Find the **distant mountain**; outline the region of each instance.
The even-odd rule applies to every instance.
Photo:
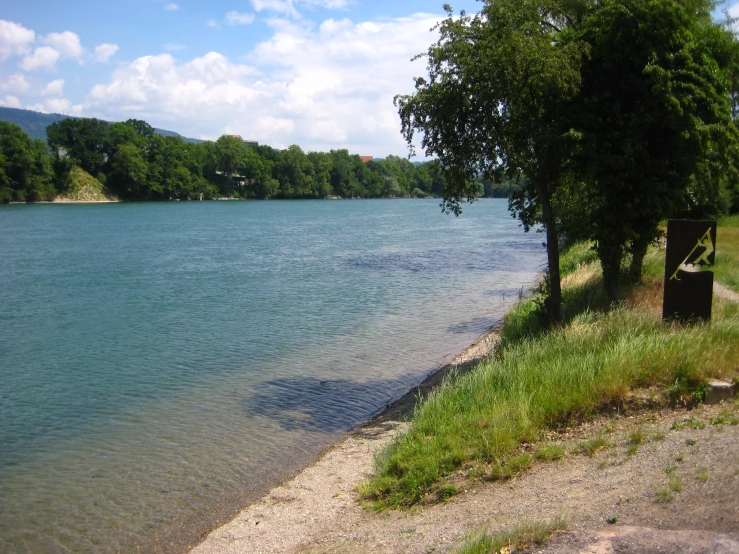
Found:
[[[46,114],[30,110],[2,107],[0,107],[0,120],[6,121],[17,124],[33,139],[39,139],[46,140],[46,127],[51,124],[71,116],[59,114]],[[184,142],[199,143],[205,142],[201,140],[185,137],[175,132],[156,128],[153,131],[162,136],[169,136],[180,137]]]

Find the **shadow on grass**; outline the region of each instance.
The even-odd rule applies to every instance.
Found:
[[[610,302],[603,290],[602,276],[595,252],[587,244],[577,243],[563,249],[561,265],[563,286],[562,291],[563,317],[562,326],[566,327],[579,316],[586,313],[606,313],[618,305]],[[521,302],[506,315],[502,331],[501,353],[510,346],[524,340],[536,339],[549,331],[551,327],[545,303],[547,280],[545,279],[531,297]],[[662,270],[664,263],[664,251],[645,259],[643,282],[635,283],[629,282],[626,272],[622,275],[622,284],[620,296],[626,303],[645,302],[652,312],[658,313],[661,309],[662,295]]]

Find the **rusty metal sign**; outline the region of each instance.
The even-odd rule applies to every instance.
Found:
[[[663,305],[663,319],[694,320],[710,320],[711,316],[713,284],[714,275],[712,269],[715,262],[716,222],[707,220],[668,220]]]

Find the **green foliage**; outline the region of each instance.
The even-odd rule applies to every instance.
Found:
[[[736,247],[739,243],[739,214],[731,217],[720,219],[717,229],[716,254],[715,259],[716,263],[713,269],[715,277],[720,283],[739,293],[739,248]]]
[[[584,440],[580,442],[579,447],[580,451],[591,457],[595,455],[598,451],[605,447],[609,445],[608,439],[604,435],[600,435]]]
[[[248,145],[238,137],[226,135],[213,142],[190,143],[174,133],[163,134],[143,121],[134,119],[112,124],[101,120],[59,117],[47,128],[49,155],[42,141],[29,142],[21,130],[5,122],[6,149],[0,157],[0,201],[52,200],[58,192],[66,194],[70,181],[70,171],[77,167],[107,186],[114,195],[127,200],[206,199],[220,197],[251,199],[285,198],[368,197],[422,197],[440,195],[445,178],[437,161],[415,164],[395,156],[368,163],[344,149],[328,153],[312,152],[306,154],[296,144],[280,152],[267,146]]]
[[[681,364],[677,372],[677,377],[674,383],[669,387],[668,391],[671,402],[678,404],[689,405],[702,402],[706,394],[710,389],[710,385],[701,379],[696,373],[695,368]]]
[[[549,444],[538,447],[535,453],[534,458],[541,461],[554,461],[562,458],[566,454],[566,450],[564,446],[559,444]]]
[[[52,200],[57,193],[53,185],[53,176],[51,162],[45,151],[45,144],[39,140],[31,140],[17,125],[0,120],[0,202],[12,202],[37,201]]]
[[[546,318],[562,322],[558,246],[560,227],[571,238],[590,239],[603,269],[603,285],[611,303],[619,298],[623,262],[629,259],[628,279],[640,282],[647,247],[660,237],[659,222],[677,214],[706,217],[721,214],[732,202],[739,207],[739,174],[736,166],[739,136],[731,116],[739,101],[739,45],[730,26],[712,22],[711,13],[717,5],[710,0],[607,0],[602,2],[541,0],[486,0],[479,14],[454,16],[447,6],[449,17],[438,25],[440,39],[427,50],[427,77],[415,79],[415,94],[396,96],[403,134],[412,153],[417,133],[426,154],[437,156],[447,180],[442,207],[458,215],[463,202],[493,193],[493,187],[508,179],[511,211],[527,228],[542,223],[547,233],[548,279],[543,298]]]
[[[443,192],[443,210],[460,215],[462,202],[473,201],[485,190],[484,182],[501,183],[505,176],[516,182],[510,208],[527,228],[542,222],[547,232],[549,286],[545,298],[547,316],[554,321],[561,321],[561,309],[557,217],[550,200],[565,177],[570,142],[573,137],[563,118],[564,107],[577,92],[580,80],[579,68],[583,51],[578,43],[560,44],[558,25],[567,25],[575,14],[568,11],[580,2],[564,3],[553,0],[488,0],[478,15],[455,17],[447,6],[448,17],[437,26],[441,38],[428,49],[428,78],[415,79],[415,94],[395,97],[402,125],[402,132],[412,152],[414,137],[420,133],[422,147],[427,155],[438,157],[447,182]]]
[[[665,0],[608,0],[594,3],[578,25],[565,33],[563,42],[587,45],[579,94],[574,97],[569,112],[572,125],[582,137],[572,159],[575,178],[568,183],[569,199],[577,199],[573,205],[565,205],[565,226],[573,235],[593,239],[603,268],[604,285],[611,301],[618,299],[622,262],[626,256],[631,257],[630,278],[639,281],[648,245],[660,236],[660,221],[681,212],[697,215],[711,215],[721,211],[721,188],[735,173],[737,130],[732,122],[727,74],[737,63],[737,43],[732,32],[711,21],[712,2],[698,0],[688,3]]]

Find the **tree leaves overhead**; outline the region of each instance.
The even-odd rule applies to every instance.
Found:
[[[428,77],[416,79],[415,94],[395,97],[402,125],[402,132],[412,152],[415,136],[420,135],[425,154],[438,157],[447,180],[442,208],[459,215],[463,201],[474,201],[478,189],[474,179],[479,176],[499,182],[504,175],[521,181],[520,191],[510,206],[526,227],[541,221],[546,228],[551,299],[549,310],[553,320],[561,320],[557,216],[552,210],[551,198],[565,176],[569,161],[570,143],[573,136],[567,123],[565,106],[579,91],[581,62],[585,48],[578,42],[562,44],[559,39],[562,29],[583,17],[584,2],[547,0],[488,0],[478,15],[454,17],[450,10],[438,27],[440,38],[426,53]]]
[[[684,208],[696,211],[718,210],[722,193],[735,183],[737,131],[731,119],[730,82],[739,82],[737,41],[730,29],[710,20],[715,4],[708,0],[486,0],[479,14],[455,16],[447,6],[448,17],[438,25],[439,40],[427,50],[427,77],[415,79],[415,93],[395,97],[405,137],[412,154],[417,137],[425,154],[437,156],[447,181],[442,208],[459,215],[463,201],[473,201],[477,192],[476,177],[500,181],[504,174],[520,182],[511,199],[510,209],[526,228],[542,223],[547,233],[549,312],[553,320],[560,320],[558,228],[568,233],[595,240],[610,298],[617,299],[621,263],[627,253],[632,259],[632,275],[640,276],[645,247],[658,235],[658,222]]]
[[[617,299],[622,262],[625,256],[631,257],[631,278],[641,279],[641,264],[648,245],[659,236],[659,222],[680,212],[704,216],[717,209],[718,188],[733,172],[737,132],[731,118],[728,75],[737,45],[732,33],[711,21],[712,3],[695,0],[676,2],[672,0],[603,0],[593,7],[580,25],[565,36],[565,42],[587,44],[589,53],[583,64],[581,89],[569,109],[572,125],[583,136],[574,155],[577,177],[574,183],[578,201],[576,217],[565,203],[562,208],[571,233],[593,239],[603,267],[605,285],[611,299]]]

